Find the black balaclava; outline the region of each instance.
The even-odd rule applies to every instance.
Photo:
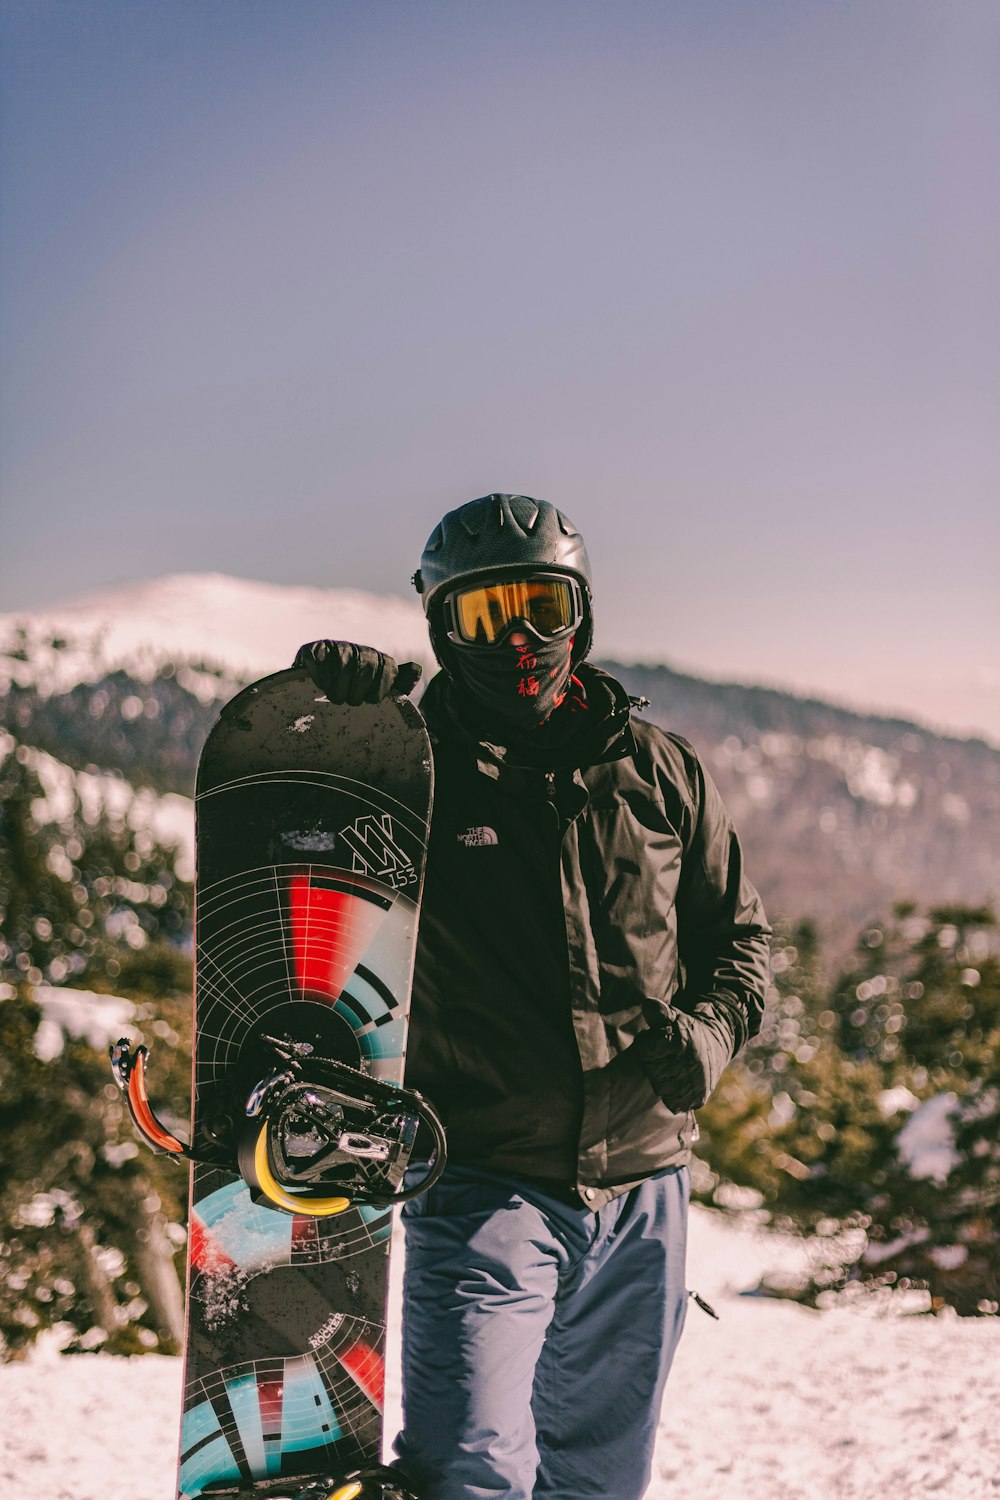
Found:
[[[447,670],[463,694],[469,696],[486,722],[521,736],[543,725],[565,699],[572,669],[573,637],[545,642],[533,641],[526,645],[515,645],[508,640],[486,650],[468,650],[452,645],[447,653]]]

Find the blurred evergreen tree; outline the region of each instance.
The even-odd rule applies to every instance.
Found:
[[[119,1353],[176,1352],[182,1332],[182,1306],[175,1254],[184,1242],[186,1175],[172,1163],[163,1162],[138,1147],[115,1085],[109,1081],[107,1056],[81,1040],[67,1037],[58,1056],[38,1057],[37,1038],[43,1010],[25,994],[26,987],[0,1006],[0,1127],[8,1144],[0,1169],[0,1352],[16,1358],[43,1329],[64,1324],[68,1350],[103,1348]]]
[[[78,792],[71,792],[69,812],[57,820],[49,818],[43,786],[32,763],[35,752],[18,745],[0,762],[0,984],[71,982],[78,987],[114,992],[124,965],[135,967],[131,957],[149,945],[168,963],[164,953],[190,948],[193,901],[191,885],[176,878],[175,852],[160,845],[145,828],[132,826],[126,817],[114,817],[101,803],[85,812]]]
[[[164,1116],[184,1126],[189,1112],[191,1004],[191,888],[174,872],[173,853],[100,806],[87,819],[78,796],[62,819],[50,822],[32,753],[14,745],[0,764],[0,1131],[5,1144],[0,1164],[0,1357],[18,1357],[44,1328],[63,1324],[71,1349],[101,1347],[121,1352],[176,1349],[183,1329],[177,1253],[185,1239],[186,1171],[140,1148],[110,1073],[106,1051],[73,1032],[91,1032],[92,1023],[59,1025],[46,1011],[45,982],[123,996],[134,1003],[133,1024],[146,1044],[157,1043],[155,1087]],[[62,989],[57,1017],[65,1018],[65,1002],[73,991]],[[92,1017],[93,1001],[80,1000]]]
[[[726,1074],[715,1097],[703,1112],[701,1198],[724,1206],[756,1201],[774,1226],[835,1239],[827,1266],[819,1255],[808,1295],[850,1283],[928,1288],[934,1308],[948,1303],[963,1313],[995,1312],[1000,1301],[1000,982],[993,912],[984,908],[941,907],[924,916],[903,903],[888,921],[865,928],[849,965],[832,986],[824,982],[814,935],[806,923],[776,938],[768,1012],[761,1033]],[[853,1231],[854,1254],[843,1259],[843,1231]]]
[[[77,950],[71,934],[84,934],[77,926],[78,905],[69,876],[72,868],[67,856],[65,872],[57,874],[51,863],[57,835],[34,818],[33,807],[45,794],[36,773],[30,768],[28,751],[15,745],[0,764],[0,981],[12,986],[25,979],[37,984],[52,971],[61,976],[69,972]]]

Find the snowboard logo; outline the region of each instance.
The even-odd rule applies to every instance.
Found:
[[[367,815],[358,818],[353,825],[340,831],[339,837],[351,849],[354,859],[352,868],[355,873],[365,874],[399,889],[416,882],[417,876],[411,859],[397,841],[391,817],[387,813],[379,816]]]
[[[494,846],[498,845],[498,837],[495,830],[488,826],[474,826],[457,835],[458,841],[467,847],[475,847]]]

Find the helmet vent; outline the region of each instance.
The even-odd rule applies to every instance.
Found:
[[[488,516],[488,501],[490,497],[484,497],[482,501],[473,502],[456,513],[456,518],[469,538],[476,540],[482,532],[484,522]]]
[[[509,512],[510,517],[527,536],[533,534],[540,518],[540,507],[529,497],[521,495],[512,495],[506,498],[508,505],[500,507],[501,522],[506,519],[505,512]]]

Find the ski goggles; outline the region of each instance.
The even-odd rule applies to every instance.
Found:
[[[448,637],[458,645],[491,646],[500,642],[515,625],[521,625],[543,640],[557,639],[579,627],[583,618],[582,590],[576,580],[560,575],[538,575],[525,579],[478,583],[452,592],[445,601],[449,619]]]

